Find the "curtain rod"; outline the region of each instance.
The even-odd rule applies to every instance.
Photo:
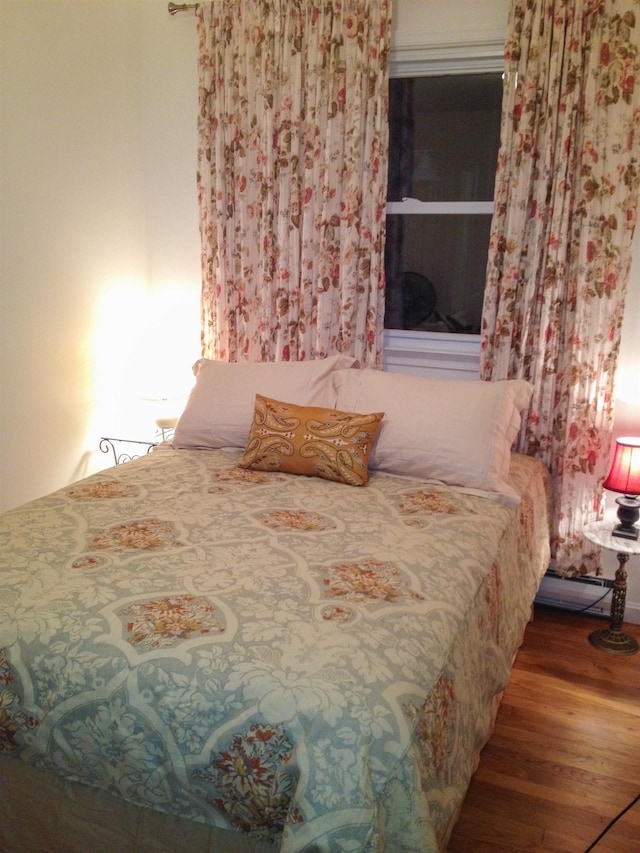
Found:
[[[170,15],[174,15],[177,13],[186,11],[195,10],[197,4],[176,4],[172,2],[168,2],[168,11]]]

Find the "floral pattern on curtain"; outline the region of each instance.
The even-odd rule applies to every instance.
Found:
[[[382,359],[384,304],[384,237],[388,150],[388,63],[391,5],[387,0],[327,0],[321,4],[304,0],[218,0],[197,5],[199,52],[199,130],[198,185],[202,247],[202,343],[204,356],[229,361],[272,361],[320,358],[339,353],[357,357],[362,366],[379,367]]]
[[[518,439],[518,449],[546,461],[554,478],[556,530],[554,540],[557,571],[568,576],[599,570],[598,550],[582,539],[583,525],[603,515],[603,493],[612,429],[614,384],[640,185],[640,2],[631,0],[512,0],[505,53],[505,83],[501,139],[482,325],[481,374],[484,379],[524,378],[534,383],[534,395]]]

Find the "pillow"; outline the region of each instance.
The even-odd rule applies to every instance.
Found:
[[[196,363],[197,377],[184,411],[175,428],[173,446],[177,448],[246,448],[251,423],[256,393],[260,392],[276,398],[284,398],[300,405],[335,406],[335,394],[330,379],[330,374],[338,368],[345,369],[357,365],[356,358],[338,355],[322,359],[298,362],[232,363],[202,359]]]
[[[368,458],[384,413],[364,414],[350,413],[322,407],[304,407],[271,399],[258,394],[255,400],[255,410],[248,443],[239,466],[264,471],[275,471],[319,477],[355,486],[365,486],[368,481]]]
[[[345,411],[383,409],[385,417],[369,462],[369,468],[395,474],[439,480],[452,485],[501,494],[517,500],[517,493],[508,483],[511,447],[517,435],[521,421],[520,413],[530,401],[534,387],[524,380],[489,382],[478,380],[440,380],[370,369],[337,371],[333,376],[337,407]]]

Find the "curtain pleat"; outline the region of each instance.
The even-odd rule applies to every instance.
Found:
[[[202,248],[202,340],[204,356],[231,361],[271,361],[319,358],[339,352],[357,357],[362,366],[380,367],[382,359],[384,304],[384,239],[388,146],[388,60],[390,29],[390,3],[328,0],[320,6],[303,0],[215,0],[197,7],[199,47],[199,140],[198,179]]]
[[[637,0],[512,0],[506,46],[502,128],[482,325],[481,372],[484,379],[525,378],[534,384],[534,395],[518,440],[518,449],[545,460],[552,472],[555,491],[555,556],[560,574],[579,574],[599,570],[598,551],[581,537],[584,524],[601,516],[612,429],[615,375],[640,187],[640,37]]]

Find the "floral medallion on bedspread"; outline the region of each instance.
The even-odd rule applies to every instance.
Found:
[[[326,851],[435,850],[446,840],[482,744],[485,707],[507,682],[511,658],[529,613],[520,595],[522,583],[536,587],[541,566],[531,566],[526,578],[503,560],[519,560],[524,527],[536,527],[529,517],[513,524],[517,511],[500,502],[423,482],[376,474],[362,490],[315,478],[247,471],[236,467],[238,454],[169,450],[123,465],[2,516],[0,535],[0,751],[142,805],[244,833],[289,852],[312,848]],[[525,462],[515,476],[526,491],[533,481]]]

